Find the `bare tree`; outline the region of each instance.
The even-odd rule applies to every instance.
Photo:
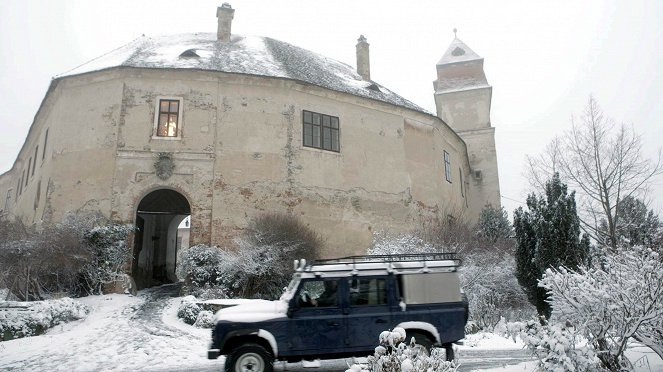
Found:
[[[619,216],[617,212],[620,204],[627,197],[642,197],[647,191],[654,178],[663,172],[663,160],[660,149],[656,159],[645,158],[642,153],[641,137],[624,124],[618,125],[604,115],[596,100],[590,96],[588,103],[579,121],[572,120],[572,129],[552,141],[542,153],[535,157],[527,156],[528,164],[526,172],[532,187],[540,188],[542,180],[549,179],[555,172],[559,172],[562,180],[572,188],[577,190],[581,222],[584,230],[595,240],[613,248],[617,247],[618,242],[617,229]],[[601,228],[604,221],[607,228]]]

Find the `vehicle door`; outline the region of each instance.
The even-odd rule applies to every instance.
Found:
[[[373,350],[379,343],[379,336],[381,332],[392,329],[391,314],[388,293],[388,288],[389,282],[388,277],[383,276],[377,277],[364,277],[356,276],[354,277],[345,279],[347,283],[349,295],[348,328],[348,337],[352,345],[352,350]]]
[[[292,309],[290,316],[290,340],[288,345],[291,353],[302,354],[330,353],[343,352],[345,345],[345,333],[346,323],[341,304],[341,288],[344,284],[336,279],[316,279],[302,279],[291,305]]]

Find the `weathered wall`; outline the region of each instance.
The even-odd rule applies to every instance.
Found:
[[[445,217],[449,211],[464,211],[469,218],[475,218],[479,212],[471,203],[472,189],[467,190],[470,166],[465,144],[448,126],[433,116],[370,100],[281,79],[194,71],[115,69],[62,79],[48,95],[24,146],[28,154],[33,144],[43,140],[43,129],[49,128],[50,156],[41,175],[43,199],[36,213],[30,210],[26,197],[13,205],[12,212],[30,219],[41,215],[46,221],[55,221],[68,211],[97,210],[117,220],[133,222],[138,204],[146,194],[160,188],[174,189],[185,196],[191,205],[191,244],[210,243],[226,246],[248,223],[252,217],[271,211],[286,211],[295,214],[326,238],[329,256],[363,253],[375,230],[406,231],[415,228],[422,218]],[[302,109],[340,117],[340,153],[302,147]],[[154,114],[158,97],[182,97],[181,140],[153,138]],[[155,175],[154,163],[159,152],[172,153],[175,167],[172,175],[164,181]],[[445,180],[443,151],[450,152],[452,183]],[[17,171],[0,176],[0,185],[12,187]]]

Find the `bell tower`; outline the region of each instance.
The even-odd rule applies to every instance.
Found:
[[[437,80],[433,81],[437,116],[446,122],[466,143],[470,162],[471,174],[468,178],[471,192],[469,196],[472,205],[479,212],[487,203],[497,208],[501,207],[495,140],[495,128],[491,126],[490,113],[492,94],[492,88],[488,83],[483,68],[483,59],[459,39],[455,37],[436,66],[437,70]]]

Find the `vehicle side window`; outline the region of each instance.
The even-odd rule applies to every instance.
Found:
[[[299,295],[299,307],[333,307],[338,306],[338,298],[337,294],[338,284],[336,280],[312,280],[303,282]]]
[[[386,304],[386,282],[384,279],[368,278],[353,278],[348,280],[348,285],[350,289],[350,305],[353,306],[376,305],[382,305]]]

